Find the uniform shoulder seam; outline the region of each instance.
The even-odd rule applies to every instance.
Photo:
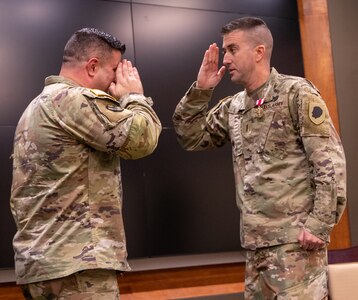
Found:
[[[95,99],[103,99],[108,100],[118,103],[120,102],[115,98],[109,94],[101,90],[96,89],[82,88],[81,89],[81,94],[90,98]]]

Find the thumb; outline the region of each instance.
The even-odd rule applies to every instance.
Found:
[[[219,69],[218,73],[217,73],[220,79],[223,77],[226,71],[226,67],[224,66],[223,66]]]
[[[304,238],[304,231],[302,228],[298,237],[298,241],[301,242],[303,242]]]
[[[112,82],[109,87],[108,89],[108,93],[113,96],[115,95],[115,84],[116,83]]]

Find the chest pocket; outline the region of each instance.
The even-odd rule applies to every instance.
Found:
[[[245,158],[250,159],[254,155],[261,154],[264,152],[265,146],[273,117],[274,117],[274,112],[270,111],[265,112],[264,116],[261,118],[256,118],[256,109],[251,109],[242,115],[241,131],[243,146],[243,151]]]
[[[233,101],[229,108],[229,117],[230,135],[234,159],[237,158],[244,154],[245,159],[250,159],[254,155],[258,154],[267,157],[274,157],[282,160],[287,157],[287,137],[288,139],[287,127],[288,123],[287,116],[278,110],[265,109],[264,114],[261,118],[257,118],[257,113],[254,108],[245,112],[244,109],[243,103],[239,101]]]
[[[266,132],[262,132],[262,140],[261,142],[263,146],[262,148],[263,154],[275,157],[282,160],[287,157],[287,141],[288,137],[287,128],[287,120],[284,115],[283,115],[278,111],[272,111],[269,119],[267,123],[265,128],[262,129]]]
[[[256,154],[266,157],[274,157],[280,159],[284,159],[287,155],[286,145],[285,141],[287,137],[286,122],[279,112],[270,110],[265,111],[263,118],[257,118],[255,115],[255,109],[252,110],[243,115],[241,127],[242,139],[242,145],[244,156],[248,158]]]

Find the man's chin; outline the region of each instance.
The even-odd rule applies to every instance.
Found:
[[[231,75],[230,79],[233,83],[238,84],[240,83],[240,81],[238,77],[234,75]]]

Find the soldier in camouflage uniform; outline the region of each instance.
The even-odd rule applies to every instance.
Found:
[[[138,72],[129,61],[121,59],[126,47],[115,37],[93,28],[85,28],[74,33],[65,47],[62,66],[59,76],[48,76],[42,93],[31,102],[20,119],[15,133],[13,159],[13,178],[11,194],[11,208],[17,227],[17,232],[13,241],[17,282],[22,285],[26,299],[120,299],[116,271],[128,271],[126,243],[122,217],[122,193],[120,159],[137,159],[151,154],[156,147],[161,129],[160,121],[152,108],[152,100],[143,95],[143,88]]]
[[[245,283],[245,299],[286,299],[319,300],[327,298],[327,245],[332,228],[339,221],[346,204],[346,176],[344,152],[338,135],[334,128],[324,101],[312,83],[302,78],[279,74],[270,64],[273,42],[272,36],[266,24],[260,18],[246,17],[231,22],[222,28],[224,59],[222,68],[218,67],[218,46],[212,43],[206,52],[196,81],[190,88],[177,106],[173,118],[179,141],[186,150],[206,150],[222,146],[227,142],[231,142],[236,189],[236,197],[241,219],[241,244],[247,251]],[[245,90],[222,100],[208,112],[208,105],[214,89],[223,76],[227,68],[230,73],[232,82],[243,85]]]

